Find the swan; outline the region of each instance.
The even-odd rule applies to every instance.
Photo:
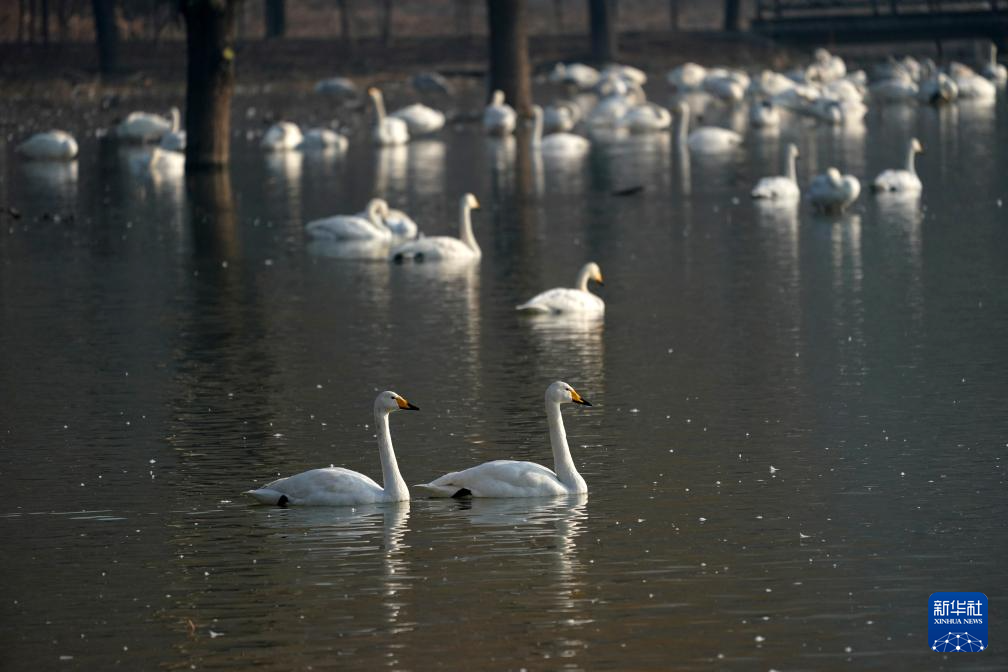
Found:
[[[901,70],[895,70],[895,74],[891,77],[873,84],[869,90],[873,99],[882,102],[899,102],[916,100],[920,89],[911,75]]]
[[[700,89],[707,74],[707,69],[704,67],[692,62],[688,62],[679,66],[668,72],[666,79],[670,87],[678,92],[694,91]]]
[[[975,100],[981,102],[992,102],[996,99],[997,87],[992,81],[978,74],[969,67],[959,63],[953,63],[948,67],[958,90],[958,98],[965,100]]]
[[[543,120],[544,128],[545,132],[564,132],[572,130],[580,119],[581,115],[581,109],[575,102],[569,101],[558,101],[558,102],[545,108]]]
[[[574,63],[566,64],[558,62],[548,76],[548,81],[555,84],[565,84],[572,85],[582,90],[590,89],[597,85],[600,78],[600,72],[593,67],[580,63]]]
[[[384,225],[391,233],[394,238],[412,239],[417,237],[418,232],[418,228],[415,222],[408,214],[403,211],[398,209],[390,208],[384,199],[377,198],[372,201],[379,201],[384,205],[381,216],[381,221]],[[366,208],[356,216],[361,217],[370,218],[369,210]]]
[[[770,100],[763,100],[750,108],[749,119],[750,125],[755,128],[777,129],[780,124],[780,116],[777,108]]]
[[[480,207],[476,197],[470,192],[461,197],[459,204],[459,223],[460,237],[436,236],[419,238],[393,248],[390,255],[391,261],[400,262],[407,259],[417,261],[478,261],[481,257],[481,251],[472,232],[471,210]]]
[[[758,76],[751,81],[746,93],[750,96],[755,97],[761,97],[776,96],[796,87],[796,83],[784,75],[770,70],[763,70]]]
[[[138,142],[152,142],[159,141],[165,134],[179,130],[181,117],[179,109],[174,106],[170,108],[169,116],[165,117],[152,113],[137,111],[131,113],[117,126],[116,135],[123,139]]]
[[[641,70],[633,66],[618,64],[611,64],[604,67],[600,72],[600,79],[613,78],[618,78],[630,84],[642,87],[647,83],[647,75]]]
[[[330,95],[338,98],[351,99],[356,98],[357,94],[357,89],[353,81],[343,77],[332,77],[326,79],[320,80],[315,84],[314,89],[315,93]]]
[[[264,150],[271,151],[284,151],[297,148],[303,140],[303,136],[300,128],[295,124],[290,122],[282,121],[274,124],[269,128],[263,136],[260,145]]]
[[[749,83],[748,80],[739,80],[729,74],[709,74],[705,78],[702,85],[703,91],[716,98],[731,103],[736,103],[744,99],[746,89]],[[745,81],[744,85],[741,81]]]
[[[282,506],[291,505],[314,506],[350,506],[364,504],[405,501],[409,500],[409,491],[399,471],[392,444],[389,426],[389,414],[399,410],[420,410],[394,391],[385,391],[378,395],[374,403],[374,415],[377,428],[384,487],[359,472],[337,467],[315,469],[275,480],[262,487],[245,492],[261,503]]]
[[[762,199],[780,202],[791,202],[800,200],[800,189],[797,182],[796,167],[796,161],[799,156],[799,150],[795,144],[790,143],[787,148],[787,174],[783,176],[764,177],[758,181],[751,193],[752,199]]]
[[[297,149],[304,151],[326,151],[331,150],[335,152],[344,152],[348,147],[348,141],[347,137],[337,132],[327,128],[314,128],[305,133],[301,142],[297,145]]]
[[[588,283],[590,279],[602,285],[603,281],[600,267],[594,262],[589,262],[582,267],[577,276],[574,288],[555,288],[542,292],[521,305],[517,306],[516,310],[530,313],[553,314],[571,313],[603,315],[605,308],[604,300],[588,291]]]
[[[409,129],[407,122],[398,118],[387,116],[381,91],[375,87],[371,87],[367,91],[373,102],[376,114],[375,125],[372,132],[372,137],[375,143],[382,146],[392,146],[408,144],[410,138]]]
[[[923,151],[923,147],[917,138],[912,138],[909,143],[905,169],[887,169],[880,173],[872,183],[872,192],[896,192],[912,194],[919,193],[922,189],[922,183],[916,172],[915,165],[915,155]]]
[[[534,462],[503,460],[487,462],[461,471],[448,473],[428,483],[413,486],[419,491],[431,497],[452,498],[470,497],[493,498],[541,497],[586,493],[588,485],[578,472],[570,453],[560,407],[564,403],[573,403],[586,406],[592,406],[568,384],[558,380],[548,387],[545,394],[545,405],[556,472]]]
[[[534,127],[531,141],[533,147],[545,153],[552,154],[565,154],[569,155],[582,154],[589,150],[590,142],[585,138],[575,134],[563,132],[555,133],[543,137],[542,133],[543,121],[543,109],[536,104],[533,108]]]
[[[51,130],[51,131],[36,133],[18,146],[16,151],[27,159],[42,160],[68,161],[74,159],[78,153],[78,145],[73,136],[63,130]]]
[[[439,111],[420,103],[416,103],[393,112],[389,117],[403,120],[407,125],[410,137],[434,133],[441,130],[445,124],[445,114]]]
[[[714,153],[730,151],[740,146],[742,142],[742,136],[734,131],[718,127],[704,126],[695,129],[687,135],[687,131],[689,124],[690,111],[689,107],[684,101],[677,105],[677,111],[679,116],[677,128],[677,137],[680,143],[684,143],[692,151],[700,153]]]
[[[940,72],[932,75],[919,84],[917,97],[919,101],[935,104],[947,103],[955,100],[958,96],[958,87],[954,80],[944,73]]]
[[[632,133],[646,133],[662,131],[669,128],[672,122],[672,116],[666,109],[654,103],[646,103],[628,109],[618,122],[619,127],[628,129]]]
[[[621,79],[606,80],[604,88],[608,91],[589,113],[586,120],[588,125],[593,128],[613,128],[617,126],[619,121],[625,114],[630,105],[629,97],[629,88],[626,82]]]
[[[989,49],[988,63],[982,67],[981,74],[995,83],[1000,86],[1004,86],[1008,81],[1008,67],[997,62],[997,46],[992,42]]]
[[[363,215],[338,215],[311,221],[305,225],[306,233],[315,240],[362,241],[387,242],[391,241],[392,233],[390,229],[383,224],[383,217],[387,216],[389,210],[388,205],[383,199],[375,198],[370,201]]]
[[[187,141],[187,135],[185,130],[175,130],[163,135],[158,145],[161,150],[179,153],[185,152]]]
[[[849,175],[842,175],[839,170],[831,166],[824,174],[817,175],[810,183],[808,193],[809,199],[816,211],[827,213],[840,213],[856,200],[860,192],[860,184],[856,177]]]
[[[506,103],[504,91],[494,90],[491,102],[486,106],[483,116],[483,125],[486,134],[502,136],[509,135],[516,129],[516,114],[514,109]]]

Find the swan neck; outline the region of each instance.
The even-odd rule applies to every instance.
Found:
[[[571,456],[567,439],[559,402],[546,400],[546,410],[550,437],[550,441],[554,459],[554,470],[561,483],[569,488],[574,492],[585,492],[587,488],[584,480],[578,472]]]
[[[391,501],[397,501],[408,499],[408,488],[400,473],[393,449],[389,424],[389,411],[382,408],[375,408],[375,419],[377,430],[379,450],[382,468],[384,494]]]
[[[787,178],[793,182],[797,183],[796,161],[797,157],[796,153],[794,151],[790,151],[789,154],[788,167]]]
[[[468,199],[463,199],[460,208],[459,216],[460,220],[460,239],[478,255],[482,253],[473,234],[471,218],[471,209],[468,203]]]
[[[591,275],[589,266],[586,266],[582,268],[577,277],[575,287],[582,291],[588,291],[588,283]]]
[[[689,123],[689,107],[683,107],[680,115],[677,121],[676,135],[678,140],[681,142],[685,142]]]
[[[533,147],[537,147],[541,144],[543,128],[543,112],[537,109],[534,115],[533,131],[531,140]]]
[[[375,108],[378,123],[381,123],[385,119],[386,113],[382,94],[377,91],[371,95],[372,96]]]
[[[171,121],[171,132],[176,133],[180,130],[180,110],[176,107],[172,107],[170,111]]]
[[[915,163],[915,155],[916,153],[912,142],[908,150],[906,170],[912,174],[916,176]]]
[[[386,231],[380,212],[381,210],[381,203],[377,202],[372,202],[368,208],[368,220],[374,229],[382,233]]]

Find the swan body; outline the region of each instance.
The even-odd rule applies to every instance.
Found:
[[[187,135],[185,130],[176,130],[168,133],[163,136],[158,144],[159,148],[166,151],[181,153],[185,151],[187,142]]]
[[[375,87],[368,88],[368,93],[372,100],[375,110],[375,124],[372,130],[372,139],[378,146],[394,146],[408,144],[410,137],[408,123],[402,119],[386,115],[384,101],[381,91]]]
[[[593,67],[579,63],[573,63],[569,64],[557,63],[549,74],[548,79],[551,83],[572,85],[582,90],[590,89],[597,85],[600,78],[600,72]]]
[[[672,122],[672,117],[668,110],[654,103],[645,103],[628,109],[619,121],[619,126],[628,130],[632,133],[648,133],[662,131],[669,128]]]
[[[612,64],[604,67],[600,72],[600,79],[611,78],[619,78],[630,84],[642,87],[647,83],[647,75],[641,70],[633,66],[617,64]]]
[[[348,469],[334,467],[315,469],[272,481],[264,486],[245,493],[264,504],[306,506],[348,506],[409,500],[409,492],[405,482],[400,475],[393,449],[389,427],[389,414],[399,410],[419,410],[396,392],[387,391],[379,394],[374,403],[374,415],[378,438],[384,485],[380,485],[368,476]]]
[[[704,80],[702,88],[705,92],[718,99],[731,103],[735,103],[743,100],[748,82],[744,84],[737,78],[727,75],[709,75]]]
[[[482,121],[484,130],[488,135],[503,136],[512,134],[516,126],[517,116],[514,109],[506,103],[504,91],[496,90],[493,94],[491,102],[485,108]]]
[[[1008,81],[1008,67],[997,62],[997,46],[992,42],[989,50],[988,63],[984,65],[981,71],[982,75],[999,86],[1004,86]]]
[[[534,127],[531,141],[533,148],[537,149],[546,154],[582,155],[589,150],[590,142],[585,138],[575,134],[563,132],[555,133],[543,137],[542,133],[543,121],[543,111],[540,106],[534,105],[533,110]]]
[[[706,126],[698,128],[686,135],[689,124],[690,110],[686,103],[682,102],[677,106],[678,118],[677,136],[680,142],[685,144],[690,150],[699,153],[718,153],[731,151],[739,147],[742,143],[742,136],[734,131],[722,128]]]
[[[907,73],[883,80],[872,85],[869,90],[873,99],[883,102],[896,102],[913,101],[917,99],[919,91],[919,87]]]
[[[667,74],[666,79],[670,87],[679,92],[694,91],[700,89],[707,74],[707,69],[695,63],[687,62],[673,69]]]
[[[940,72],[931,76],[919,84],[917,97],[919,101],[935,104],[940,104],[954,101],[958,96],[959,92],[958,87],[954,80],[944,73]]]
[[[603,285],[601,270],[595,262],[589,262],[580,270],[576,279],[574,288],[554,288],[543,292],[515,308],[519,311],[543,314],[556,314],[573,313],[583,315],[603,315],[605,308],[604,300],[588,291],[588,281],[592,280]]]
[[[571,457],[560,408],[562,403],[572,403],[588,406],[592,405],[580,396],[571,386],[561,381],[556,381],[546,389],[545,404],[555,471],[533,462],[505,460],[490,461],[461,471],[448,473],[428,483],[414,486],[416,490],[428,496],[444,498],[452,497],[509,498],[542,497],[586,493],[588,485],[578,472]]]
[[[323,151],[330,150],[338,152],[344,152],[348,147],[348,141],[347,137],[337,132],[327,128],[314,128],[307,131],[304,135],[302,140],[297,147],[299,150],[316,151]]]
[[[996,99],[997,87],[992,81],[978,74],[970,68],[961,64],[954,63],[949,66],[952,73],[952,77],[958,89],[958,98],[966,100],[975,100],[981,102],[992,102]]]
[[[780,115],[778,109],[768,100],[764,100],[754,105],[750,108],[749,119],[750,125],[755,128],[775,129],[779,127],[780,123]]]
[[[331,95],[339,98],[352,99],[356,97],[358,92],[355,84],[349,79],[342,77],[333,77],[318,81],[314,87],[314,91],[320,94]]]
[[[297,148],[303,142],[303,135],[299,127],[295,124],[291,122],[282,121],[274,124],[266,131],[260,143],[261,148],[268,151],[284,151]]]
[[[751,81],[747,91],[747,95],[755,97],[764,97],[775,96],[796,87],[796,83],[786,76],[771,70],[763,70],[760,74]]]
[[[45,132],[36,133],[18,146],[16,151],[24,157],[34,160],[67,161],[74,159],[78,153],[78,145],[73,136],[63,130],[53,130]]]
[[[877,192],[896,192],[910,194],[920,193],[922,189],[922,184],[915,168],[915,155],[923,151],[923,147],[917,138],[911,138],[907,152],[906,169],[888,169],[880,173],[872,183],[872,191]]]
[[[545,132],[566,132],[572,130],[580,119],[581,115],[581,111],[575,102],[568,101],[560,101],[553,105],[547,106],[544,111],[543,123]]]
[[[410,136],[416,136],[434,133],[441,130],[445,124],[445,114],[439,111],[420,103],[415,103],[392,113],[389,117],[400,119],[406,123]]]
[[[116,128],[116,135],[122,139],[137,142],[158,142],[166,133],[178,131],[180,126],[180,110],[176,107],[172,107],[168,117],[146,112],[136,111],[129,114]]]
[[[418,233],[418,227],[414,220],[406,213],[400,209],[389,208],[383,218],[385,227],[388,228],[394,238],[409,239],[413,239],[417,237]]]
[[[388,205],[383,199],[375,198],[369,202],[364,214],[350,215],[339,215],[311,221],[306,224],[306,233],[315,240],[345,241],[363,241],[386,242],[391,241],[392,233],[389,228],[384,225],[382,219],[389,211]]]
[[[625,115],[630,105],[625,93],[627,90],[625,84],[618,79],[620,86],[617,90],[603,98],[599,102],[589,113],[587,117],[587,124],[592,128],[616,128],[621,120]]]
[[[471,210],[480,206],[473,194],[465,194],[459,201],[459,221],[460,237],[436,236],[418,238],[393,248],[390,254],[390,260],[398,262],[407,260],[418,261],[458,261],[477,262],[481,257],[481,250],[472,233]]]
[[[831,166],[824,174],[817,175],[810,183],[808,193],[810,201],[816,211],[827,213],[838,213],[842,212],[857,199],[860,192],[860,182],[853,175],[842,175],[839,170]]]
[[[779,202],[797,202],[800,198],[800,189],[797,182],[796,167],[796,161],[799,155],[798,148],[792,142],[787,149],[787,174],[783,176],[764,177],[756,184],[751,193],[752,199],[761,199]]]

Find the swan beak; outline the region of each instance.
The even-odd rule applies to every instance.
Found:
[[[403,410],[419,410],[419,408],[400,396],[396,400],[399,408]]]
[[[604,282],[602,276],[600,275],[595,278],[595,280],[599,286],[604,286]]]
[[[580,396],[575,390],[571,389],[571,396],[574,403],[586,406],[591,406],[592,404],[588,401]]]

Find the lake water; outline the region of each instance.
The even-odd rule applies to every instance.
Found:
[[[796,122],[771,135],[749,134],[743,152],[720,160],[685,156],[667,135],[596,144],[584,163],[546,162],[483,138],[476,124],[462,124],[403,149],[376,151],[358,132],[346,157],[263,156],[254,140],[236,139],[230,178],[192,183],[137,172],[130,152],[90,137],[73,167],[25,165],[8,145],[0,155],[0,195],[21,217],[0,214],[0,473],[8,489],[0,514],[0,666],[4,669],[677,670],[1008,669],[1008,581],[1005,478],[1008,413],[1008,108],[1002,95],[995,107],[873,107],[864,127],[836,129]],[[240,494],[277,476],[334,463],[380,477],[370,405],[378,390],[395,389],[423,410],[390,418],[400,468],[409,484],[492,458],[551,461],[541,396],[555,379],[565,379],[594,404],[564,410],[574,457],[591,493],[571,500],[479,501],[416,500],[399,506],[304,510],[257,506]],[[411,213],[427,234],[454,233],[458,197],[468,190],[481,200],[473,224],[485,256],[478,268],[454,270],[335,259],[307,245],[302,224],[313,217],[359,210],[374,192]],[[843,217],[756,209],[747,194],[759,176],[779,173],[787,141],[801,148],[800,183],[833,163],[867,181],[883,168],[901,166],[912,135],[926,147],[917,164],[926,189],[919,203],[863,195]],[[991,599],[990,650],[974,656],[932,653],[927,640],[928,595],[946,590],[981,591]],[[588,259],[604,272],[605,325],[520,320],[513,307],[544,288],[569,284]],[[640,184],[644,191],[620,198],[611,192]]]

